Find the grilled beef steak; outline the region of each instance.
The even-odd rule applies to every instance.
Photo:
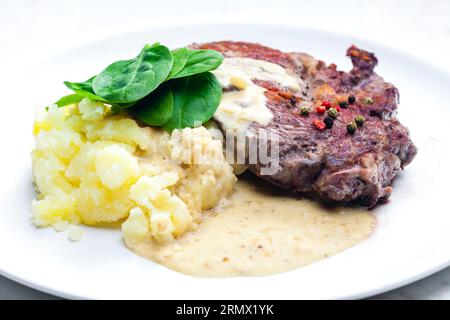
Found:
[[[195,48],[219,50],[226,57],[242,57],[268,61],[282,66],[293,76],[307,84],[302,90],[292,90],[273,82],[256,80],[258,85],[266,88],[267,106],[273,113],[273,119],[265,126],[254,121],[249,128],[253,131],[265,130],[279,135],[279,147],[280,167],[277,173],[270,175],[261,175],[261,163],[249,165],[251,171],[274,184],[298,192],[315,192],[323,199],[341,202],[355,202],[371,207],[379,201],[389,197],[392,190],[391,184],[400,169],[411,162],[416,153],[416,148],[410,139],[408,131],[395,117],[398,99],[398,90],[391,84],[386,82],[373,71],[378,59],[373,54],[351,46],[346,53],[351,59],[354,68],[349,72],[338,71],[335,64],[327,65],[323,62],[303,53],[286,53],[256,44],[240,42],[215,42],[204,44],[193,44]],[[319,129],[312,123],[316,118],[323,122],[326,114],[316,113],[316,107],[321,106],[327,100],[332,106],[341,104],[339,115],[334,121],[332,128]],[[348,132],[347,125],[360,115],[365,118],[365,122],[352,134]],[[303,106],[308,106],[312,109],[309,115],[302,115],[299,109]]]

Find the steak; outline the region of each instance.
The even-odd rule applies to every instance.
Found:
[[[280,187],[303,193],[315,193],[323,199],[335,202],[355,203],[370,207],[389,197],[392,191],[391,183],[400,170],[412,161],[417,151],[409,136],[408,130],[395,118],[399,96],[398,90],[375,73],[374,69],[378,61],[374,54],[352,46],[347,51],[353,66],[350,72],[339,71],[334,63],[329,65],[304,53],[287,53],[257,44],[225,41],[202,44],[194,44],[193,48],[212,49],[220,52],[226,57],[241,57],[263,60],[283,66],[289,74],[306,83],[302,90],[295,91],[272,82],[256,80],[253,81],[266,89],[267,107],[273,112],[273,118],[267,126],[254,122],[249,126],[252,131],[258,132],[263,131],[275,133],[279,136],[279,169],[274,175],[261,175],[263,164],[249,164],[249,169],[258,176]],[[332,128],[319,130],[313,123],[314,119],[324,120],[324,115],[314,111],[326,100],[333,105],[348,101],[349,96],[354,97],[356,101],[347,105],[343,104],[339,114]],[[347,131],[347,124],[353,121],[358,114],[364,116],[366,122],[352,134]],[[299,114],[301,106],[309,106],[312,112],[307,116]]]

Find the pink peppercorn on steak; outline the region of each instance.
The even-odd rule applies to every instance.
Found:
[[[376,55],[352,46],[346,51],[351,60],[354,68],[349,72],[338,71],[335,64],[328,65],[304,53],[288,53],[251,43],[226,41],[192,45],[193,48],[218,50],[227,58],[248,58],[266,61],[283,67],[289,75],[298,81],[299,86],[285,86],[269,79],[253,79],[254,83],[265,89],[266,105],[273,115],[269,122],[262,124],[255,121],[246,129],[252,133],[264,131],[277,134],[279,138],[279,170],[271,175],[263,175],[260,170],[264,167],[260,162],[247,165],[253,173],[278,186],[297,192],[314,192],[323,199],[338,202],[353,202],[371,207],[388,198],[392,191],[391,183],[400,170],[412,161],[417,151],[409,136],[409,132],[395,117],[399,95],[397,89],[374,72],[377,61]],[[223,92],[240,90],[239,86],[231,86]],[[216,117],[222,129],[226,129],[226,125]]]

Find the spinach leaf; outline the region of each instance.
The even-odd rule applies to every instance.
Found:
[[[139,55],[135,59],[118,61],[110,65],[97,76],[95,78],[92,83],[95,94],[113,103],[129,103],[137,101],[143,98],[158,87],[167,77],[172,69],[173,59],[171,52],[167,47],[158,44],[151,45],[145,45]]]
[[[126,110],[137,119],[148,125],[164,127],[167,131],[171,131],[176,128],[193,127],[207,121],[212,117],[220,102],[222,91],[220,84],[214,75],[208,71],[215,69],[222,63],[223,57],[220,53],[213,50],[193,50],[186,48],[181,48],[171,51],[165,46],[156,43],[152,45],[145,45],[137,57],[130,60],[118,61],[110,65],[98,75],[83,82],[64,82],[65,85],[75,93],[61,98],[55,103],[60,107],[80,102],[84,98],[105,103],[111,105],[111,113],[116,114]]]
[[[214,114],[220,102],[222,89],[216,77],[211,72],[206,72],[187,77],[171,80],[169,83],[172,90],[173,98],[173,112],[169,121],[162,126],[167,130],[171,131],[176,128],[193,127],[209,120]]]
[[[74,92],[82,97],[85,97],[93,101],[100,101],[106,103],[108,101],[96,95],[95,94],[92,87],[93,79],[94,81],[95,76],[83,82],[78,82],[78,83],[66,81],[64,83],[70,90],[74,91]]]
[[[132,107],[127,110],[136,118],[148,125],[155,126],[162,126],[171,118],[173,110],[173,97],[172,92],[170,86],[166,83],[161,86],[146,97],[138,102]]]
[[[190,50],[188,58],[186,63],[183,69],[172,78],[180,78],[185,77],[196,74],[202,73],[216,69],[223,61],[223,55],[217,51],[211,50]]]
[[[62,107],[71,104],[80,102],[83,98],[87,98],[93,101],[99,101],[103,103],[109,104],[112,106],[111,110],[113,114],[117,114],[124,109],[133,105],[135,103],[122,103],[124,104],[116,103],[112,103],[96,95],[95,94],[92,87],[92,83],[95,77],[95,76],[85,81],[77,83],[65,81],[64,84],[70,89],[75,92],[75,94],[66,96],[57,101],[56,103],[58,107]]]
[[[111,108],[110,110],[112,115],[114,115],[118,114],[128,108],[131,107],[137,103],[136,102],[130,103],[124,104],[126,103],[121,104],[113,103],[108,103],[111,104]]]
[[[166,81],[172,78],[182,70],[187,62],[190,50],[188,48],[184,47],[172,51],[173,61],[173,65],[171,70],[166,80]]]
[[[73,94],[67,95],[61,98],[56,102],[54,103],[58,106],[56,107],[62,107],[73,104],[78,103],[83,99],[83,96],[80,95],[75,93],[76,94]]]

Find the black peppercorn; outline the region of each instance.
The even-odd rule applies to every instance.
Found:
[[[334,123],[334,119],[332,117],[328,116],[324,118],[324,122],[326,126],[326,128],[330,128],[329,129],[333,127]]]
[[[339,104],[340,108],[347,109],[348,107],[348,103],[346,101],[343,101],[339,102]]]
[[[356,102],[356,98],[354,96],[350,95],[348,98],[348,104],[354,104]]]

